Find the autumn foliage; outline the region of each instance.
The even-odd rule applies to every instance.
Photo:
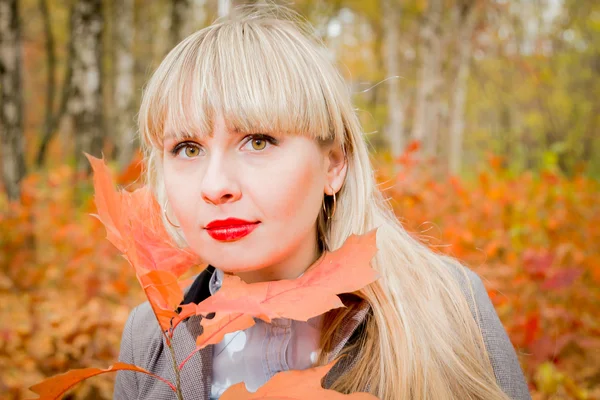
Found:
[[[115,189],[111,172],[103,160],[88,155],[94,174],[94,197],[97,210],[96,216],[106,228],[107,238],[124,256],[135,270],[135,274],[149,301],[172,357],[177,380],[172,382],[138,366],[119,362],[107,368],[85,368],[72,370],[49,378],[30,387],[43,400],[57,400],[78,383],[97,375],[124,370],[147,374],[166,383],[179,399],[183,400],[179,372],[195,353],[209,345],[219,343],[227,333],[248,328],[254,324],[254,317],[269,322],[274,318],[288,318],[305,321],[335,308],[344,307],[337,295],[356,291],[375,281],[379,276],[369,264],[376,253],[376,230],[360,236],[351,235],[340,248],[332,252],[326,252],[298,279],[247,284],[237,277],[226,274],[219,292],[198,304],[191,303],[179,308],[184,296],[184,288],[190,281],[179,277],[201,262],[200,258],[189,249],[178,246],[170,236],[161,222],[161,208],[147,186],[131,191]],[[238,387],[232,387],[233,395],[226,391],[223,396],[252,398],[266,396],[276,398],[295,396],[299,399],[317,398],[330,400],[349,397],[366,399],[375,399],[369,394],[346,396],[321,388],[321,380],[327,371],[335,364],[336,359],[326,367],[295,373],[280,374],[262,386],[258,393],[242,395]],[[202,324],[202,333],[196,338],[196,348],[183,360],[176,360],[173,339],[174,333],[182,320],[194,315],[206,317],[209,313],[213,317],[194,322]],[[291,387],[296,388],[294,393],[288,392]]]
[[[378,164],[378,179],[406,228],[437,251],[451,254],[462,260],[482,276],[498,312],[517,350],[535,398],[598,398],[600,394],[600,360],[597,356],[600,339],[600,266],[600,183],[581,176],[567,178],[552,171],[512,176],[494,156],[473,180],[431,177],[429,163],[418,159],[418,146],[414,146],[396,163],[396,171],[388,164]],[[17,399],[36,397],[26,389],[48,377],[79,368],[105,368],[116,363],[121,332],[129,311],[147,298],[140,286],[152,287],[152,279],[141,280],[121,254],[106,238],[107,232],[99,220],[89,216],[96,213],[90,179],[81,180],[66,166],[28,177],[24,183],[22,201],[10,204],[0,198],[0,391],[4,398]],[[111,399],[114,374],[102,374],[72,388],[67,398],[87,399]],[[132,190],[141,188],[135,179],[140,170],[134,167],[116,181]],[[261,305],[262,297],[255,293],[254,314],[270,318]],[[138,250],[134,255],[144,266],[145,253]],[[82,188],[76,198],[75,185]],[[229,284],[242,285],[235,278]]]

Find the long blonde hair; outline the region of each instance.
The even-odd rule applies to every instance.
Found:
[[[331,388],[344,393],[368,390],[381,399],[508,399],[496,382],[480,329],[453,271],[466,272],[456,261],[434,253],[414,239],[404,230],[377,187],[360,125],[351,103],[351,97],[343,79],[328,58],[324,47],[298,15],[284,8],[269,6],[237,9],[229,16],[189,36],[172,50],[158,68],[145,89],[139,116],[139,129],[147,160],[147,179],[162,205],[166,198],[162,174],[162,138],[165,125],[172,126],[177,135],[207,135],[217,112],[234,126],[250,131],[275,131],[309,136],[322,141],[335,140],[346,152],[348,167],[345,183],[337,195],[337,211],[333,220],[328,221],[324,213],[318,216],[319,237],[330,250],[338,249],[351,234],[363,234],[377,227],[378,252],[372,264],[382,278],[357,293],[371,304],[373,310],[362,333],[355,363],[348,373],[336,379]],[[337,318],[326,318],[322,336],[324,347],[348,310],[343,308],[335,314]],[[184,242],[181,234],[169,224],[165,224],[177,241]]]

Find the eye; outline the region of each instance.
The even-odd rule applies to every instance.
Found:
[[[262,150],[266,147],[267,143],[266,140],[265,140],[261,138],[255,138],[257,139],[252,139],[251,142],[252,148],[255,150]]]
[[[183,142],[176,145],[171,152],[175,156],[183,155],[183,158],[193,158],[197,157],[200,153],[201,149],[199,145],[193,142]]]
[[[248,140],[245,144],[246,146],[249,142],[253,151],[261,151],[266,148],[268,144],[275,145],[277,144],[277,140],[269,135],[261,134],[255,134],[247,136]]]
[[[184,152],[186,156],[191,158],[197,156],[199,152],[199,150],[197,147],[187,146],[186,146],[184,150]]]

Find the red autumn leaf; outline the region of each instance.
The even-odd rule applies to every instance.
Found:
[[[549,270],[553,263],[555,258],[554,254],[547,252],[537,252],[533,250],[526,250],[523,255],[523,262],[524,270],[534,279],[541,279],[545,278]]]
[[[551,277],[545,280],[541,286],[542,289],[547,290],[557,290],[569,287],[573,284],[573,282],[583,274],[583,270],[576,268],[567,268],[559,271]]]
[[[415,152],[419,150],[421,146],[421,144],[419,140],[412,140],[406,147],[404,152],[411,153]]]
[[[140,268],[147,270],[162,270],[169,271],[179,276],[186,272],[190,267],[201,263],[200,258],[189,249],[181,249],[175,244],[162,224],[160,207],[149,190],[145,187],[132,192],[122,190],[118,192],[114,188],[114,181],[111,173],[104,161],[86,154],[94,171],[95,204],[98,212],[97,217],[104,225],[107,231],[107,239],[117,247],[134,267],[136,271]]]
[[[321,383],[322,379],[338,360],[334,360],[330,364],[305,370],[295,370],[282,372],[278,373],[254,393],[248,391],[243,382],[230,386],[219,399],[224,400],[256,400],[260,399],[301,400],[311,399],[328,400],[341,400],[345,399],[362,400],[376,400],[376,397],[367,393],[354,393],[347,395],[331,390],[322,388]]]
[[[541,362],[545,360],[556,360],[564,348],[571,342],[577,342],[577,336],[570,333],[569,334],[565,334],[558,337],[553,337],[545,335],[534,341],[528,346],[528,350],[534,360]]]
[[[528,345],[534,341],[538,335],[540,328],[540,317],[538,313],[530,315],[527,319],[525,323],[525,343]]]
[[[105,369],[95,368],[87,368],[72,370],[62,374],[51,377],[35,385],[30,387],[30,390],[41,396],[34,400],[56,400],[61,398],[63,394],[80,382],[91,377],[106,373],[124,370],[139,372],[147,374],[168,384],[173,391],[176,391],[175,386],[170,382],[142,368],[129,364],[118,362],[113,365]]]

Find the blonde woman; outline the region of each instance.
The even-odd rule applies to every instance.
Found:
[[[378,252],[372,263],[381,278],[361,291],[342,296],[346,306],[304,322],[279,319],[226,335],[222,342],[197,353],[182,371],[183,395],[189,399],[217,399],[230,385],[243,381],[253,392],[277,372],[320,365],[347,354],[326,376],[324,386],[343,393],[367,391],[382,399],[530,399],[529,393],[516,354],[478,276],[452,259],[433,253],[406,233],[377,188],[366,145],[345,84],[314,35],[290,11],[270,7],[241,10],[186,38],[167,55],[146,86],[139,116],[139,127],[148,167],[148,181],[164,208],[164,223],[178,242],[187,244],[211,264],[187,290],[184,302],[200,302],[218,290],[223,273],[235,274],[248,283],[297,278],[326,250],[337,250],[351,234],[363,234],[377,227]],[[122,337],[120,361],[136,364],[167,378],[173,376],[171,359],[150,306],[146,302],[132,311]],[[118,372],[114,399],[174,399],[167,385],[140,373]],[[180,326],[176,337],[177,357],[184,357],[194,349],[198,324]]]

